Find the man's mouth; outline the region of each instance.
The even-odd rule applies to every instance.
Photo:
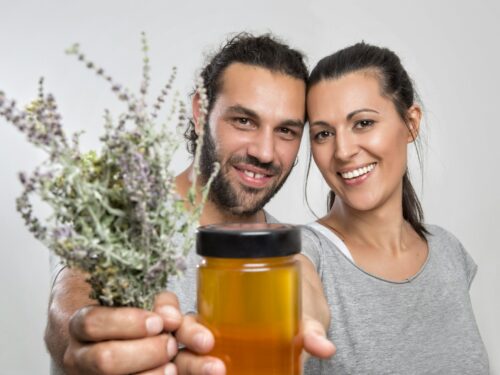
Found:
[[[232,165],[240,178],[240,181],[245,185],[255,188],[261,188],[265,186],[272,178],[273,174],[259,168],[248,165]]]
[[[371,172],[374,168],[376,164],[375,162],[366,166],[351,170],[342,172],[338,172],[338,173],[343,179],[347,180],[351,180],[365,175]]]
[[[267,175],[259,173],[255,173],[251,171],[245,170],[243,170],[243,173],[248,176],[255,179],[261,179],[265,177]]]

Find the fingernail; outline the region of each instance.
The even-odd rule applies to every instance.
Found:
[[[157,310],[163,317],[165,319],[170,322],[174,323],[178,323],[181,321],[182,317],[179,311],[179,310],[174,307],[169,305],[164,305],[166,306],[163,306]]]
[[[205,375],[219,374],[224,373],[224,365],[219,361],[211,361],[209,362],[204,364],[202,368],[202,374]]]
[[[162,319],[158,316],[151,316],[146,319],[146,328],[147,332],[149,335],[153,335],[157,334],[163,330],[163,323]]]
[[[176,340],[172,337],[169,337],[167,343],[167,353],[170,359],[174,357],[177,353],[178,349]]]
[[[209,363],[204,364],[202,368],[202,374],[205,375],[210,375],[212,374],[212,370],[214,366],[213,362],[209,362]]]
[[[164,373],[166,375],[176,375],[177,373],[175,365],[173,363],[169,363],[165,366]]]
[[[203,350],[205,350],[209,344],[210,339],[208,335],[202,332],[195,334],[193,338],[194,342],[198,349]]]
[[[323,339],[323,344],[333,346],[333,343],[325,337],[321,336],[322,341]]]

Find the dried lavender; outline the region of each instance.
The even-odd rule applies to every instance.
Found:
[[[81,152],[79,144],[80,133],[74,134],[69,141],[64,132],[54,96],[44,93],[43,79],[39,83],[38,97],[22,110],[0,90],[0,115],[26,135],[30,142],[47,152],[49,158],[29,175],[21,173],[19,177],[24,189],[17,201],[17,207],[30,231],[61,258],[68,266],[79,268],[88,274],[88,281],[92,288],[91,297],[108,306],[131,306],[152,309],[155,295],[165,287],[169,276],[175,275],[184,269],[184,255],[192,248],[196,226],[213,177],[218,171],[218,165],[214,166],[214,173],[202,190],[202,202],[196,202],[196,180],[199,175],[198,169],[200,144],[195,155],[195,170],[193,184],[186,198],[182,199],[175,191],[175,177],[169,168],[174,153],[181,142],[178,130],[169,128],[173,120],[179,129],[186,125],[185,104],[174,96],[169,120],[157,125],[159,114],[172,88],[176,73],[175,69],[150,111],[146,102],[150,80],[150,69],[146,36],[142,34],[143,58],[143,77],[138,96],[114,81],[112,77],[86,57],[75,44],[66,53],[75,56],[88,68],[107,81],[118,98],[126,104],[127,109],[114,120],[108,110],[104,116],[105,133],[101,138],[101,151]],[[30,198],[35,195],[52,208],[52,216],[43,222],[35,216]],[[201,81],[197,83],[202,113],[206,115],[207,102],[205,90]]]

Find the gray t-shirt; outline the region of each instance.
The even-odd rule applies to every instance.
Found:
[[[477,266],[458,240],[448,232],[438,226],[426,226],[430,233],[427,237],[429,250],[428,258],[420,271],[410,279],[402,282],[391,282],[372,275],[357,267],[342,250],[323,234],[305,225],[303,229],[303,254],[313,262],[320,276],[332,316],[328,336],[337,346],[337,354],[329,360],[309,359],[306,364],[304,375],[335,374],[469,374],[477,375],[489,373],[488,358],[474,316],[469,295],[469,288],[477,270]]]

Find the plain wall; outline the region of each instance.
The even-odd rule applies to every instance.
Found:
[[[492,374],[500,374],[500,275],[500,256],[496,219],[500,212],[500,200],[498,192],[500,152],[497,146],[500,135],[498,117],[500,49],[500,3],[496,1],[337,1],[327,0],[305,1],[167,1],[96,0],[78,1],[0,1],[0,89],[23,104],[36,97],[38,78],[43,75],[46,80],[46,89],[56,95],[67,131],[87,130],[82,143],[88,147],[95,146],[102,129],[103,108],[115,110],[121,108],[106,84],[62,52],[73,43],[79,41],[87,55],[107,68],[117,80],[133,88],[138,88],[141,76],[140,31],[148,32],[151,49],[154,94],[167,79],[172,65],[179,67],[178,89],[187,98],[197,68],[201,66],[204,54],[220,45],[227,33],[245,30],[256,32],[272,31],[307,54],[310,68],[324,55],[360,40],[389,47],[398,53],[415,82],[425,108],[424,136],[426,140],[423,185],[418,178],[419,170],[414,171],[428,222],[438,224],[452,231],[464,244],[479,266],[479,271],[470,291],[478,324],[490,358]],[[49,285],[48,251],[32,238],[15,209],[15,199],[22,189],[16,175],[19,170],[31,170],[44,159],[44,154],[31,146],[17,130],[0,118],[0,174],[1,178],[0,245],[3,260],[0,264],[0,374],[48,374],[48,360],[43,341]],[[304,203],[303,184],[308,146],[303,142],[299,162],[286,185],[267,208],[277,217],[285,222],[304,223],[314,219]],[[313,170],[309,188],[311,204],[318,214],[324,213],[326,189],[320,176]],[[175,168],[178,172],[186,165],[187,157],[182,151],[176,159]]]

